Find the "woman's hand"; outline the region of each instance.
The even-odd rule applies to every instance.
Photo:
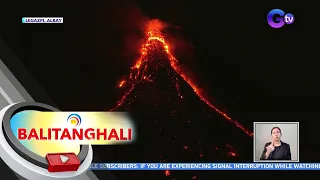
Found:
[[[274,146],[273,140],[270,145],[266,147],[267,152],[270,153],[273,151],[274,151],[275,147]]]

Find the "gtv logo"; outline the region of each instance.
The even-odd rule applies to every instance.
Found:
[[[274,9],[270,11],[267,16],[267,21],[270,26],[274,28],[280,28],[286,24],[292,24],[294,21],[295,20],[293,14],[289,13],[286,14],[283,10],[279,9]]]

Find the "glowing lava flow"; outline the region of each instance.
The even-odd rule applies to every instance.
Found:
[[[136,62],[134,66],[131,67],[132,73],[131,71],[130,75],[127,80],[122,80],[117,87],[122,88],[128,83],[130,87],[128,91],[123,95],[121,99],[113,110],[119,108],[134,89],[137,84],[143,81],[152,81],[151,76],[147,71],[148,65],[149,60],[150,62],[150,55],[156,50],[153,48],[158,48],[160,43],[166,54],[171,66],[176,73],[189,85],[200,99],[207,104],[210,108],[214,110],[221,115],[227,120],[231,122],[248,135],[252,137],[253,133],[248,130],[238,122],[234,120],[225,113],[220,110],[216,107],[208,100],[204,96],[194,82],[180,69],[178,65],[178,61],[170,51],[168,45],[165,40],[164,36],[162,34],[159,29],[154,29],[149,29],[147,33],[146,40],[142,47],[141,55]],[[179,86],[178,82],[175,82],[178,93],[180,98],[183,98],[179,90]]]

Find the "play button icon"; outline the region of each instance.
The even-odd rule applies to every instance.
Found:
[[[60,155],[61,162],[63,163],[67,163],[69,161],[69,157],[64,155]]]
[[[80,162],[76,154],[74,153],[48,153],[46,156],[46,157],[48,164],[48,171],[52,173],[57,172],[58,172],[77,171],[81,163]]]

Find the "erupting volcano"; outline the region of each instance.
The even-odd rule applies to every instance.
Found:
[[[200,100],[204,102],[207,106],[215,111],[244,132],[249,136],[253,137],[253,133],[238,122],[239,121],[234,120],[228,115],[219,109],[208,100],[198,86],[191,79],[186,72],[179,68],[179,62],[172,53],[169,46],[166,41],[164,36],[161,31],[164,27],[160,21],[156,20],[152,20],[148,23],[147,28],[146,37],[141,49],[141,54],[135,63],[131,68],[130,75],[119,83],[118,87],[123,88],[127,87],[128,89],[117,103],[116,107],[111,110],[115,110],[122,106],[127,99],[127,98],[135,88],[139,84],[146,82],[153,82],[156,75],[154,71],[150,70],[150,67],[157,69],[160,64],[153,63],[151,56],[153,56],[155,52],[159,52],[164,54],[169,62],[171,67],[174,71],[176,75],[180,76],[193,90]],[[171,79],[175,85],[179,98],[184,98],[180,91],[179,79],[174,76]]]
[[[117,88],[123,93],[116,105],[110,110],[115,111],[128,110],[136,114],[137,123],[139,128],[139,133],[138,142],[130,146],[113,148],[113,157],[120,162],[126,162],[130,159],[133,162],[154,162],[160,160],[160,162],[215,162],[238,161],[248,156],[248,151],[243,148],[243,143],[251,138],[253,134],[237,121],[234,120],[219,108],[212,103],[202,89],[197,85],[190,72],[186,70],[173,53],[172,48],[167,41],[164,32],[167,30],[159,20],[151,20],[147,25],[139,57],[131,68],[129,74],[117,84]],[[181,176],[183,180],[187,175],[196,180],[196,175],[201,175],[195,172],[185,173],[178,171],[173,172],[165,171],[165,176],[175,179]],[[155,172],[144,172],[142,176],[153,178]],[[139,173],[129,172],[130,177],[140,177]],[[118,176],[125,176],[122,171]]]

